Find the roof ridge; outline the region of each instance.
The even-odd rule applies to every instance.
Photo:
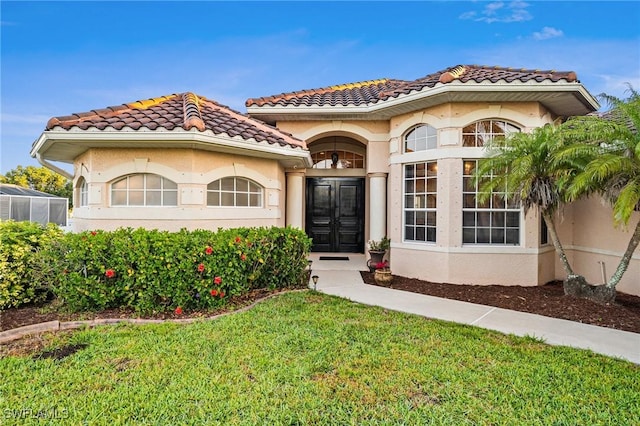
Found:
[[[187,92],[182,94],[183,107],[184,115],[184,127],[187,131],[194,127],[200,131],[205,131],[206,127],[202,117],[199,104],[199,100],[198,96],[191,92]]]

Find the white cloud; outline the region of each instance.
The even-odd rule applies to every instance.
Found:
[[[523,1],[514,1],[507,3],[499,1],[497,2],[492,2],[485,5],[483,10],[479,12],[473,11],[466,12],[459,16],[460,19],[469,19],[480,22],[492,23],[497,22],[504,23],[519,22],[531,20],[532,16],[527,9],[530,5]]]
[[[559,30],[552,27],[543,27],[543,29],[539,32],[534,32],[533,34],[533,38],[537,40],[544,40],[558,37],[562,37],[564,34],[562,30]]]

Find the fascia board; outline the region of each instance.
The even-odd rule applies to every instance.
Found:
[[[127,147],[126,143],[137,142],[162,142],[166,147],[170,147],[171,143],[175,142],[177,147],[201,148],[210,150],[227,152],[258,157],[265,157],[283,160],[298,159],[306,165],[311,166],[310,152],[301,147],[289,148],[244,140],[236,140],[198,132],[148,131],[63,131],[45,131],[33,145],[30,153],[33,158],[39,154],[44,157],[49,148],[58,141],[71,142],[85,142],[89,145],[93,142],[115,142],[114,147]],[[184,145],[190,143],[189,147]]]

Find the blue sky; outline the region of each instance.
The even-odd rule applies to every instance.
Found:
[[[38,138],[50,118],[189,90],[245,113],[244,102],[247,98],[379,78],[415,79],[457,64],[495,65],[518,68],[573,70],[591,94],[605,93],[625,98],[626,83],[640,89],[640,1],[549,1],[299,2],[170,2],[164,1],[56,2],[0,1],[1,34],[0,67],[1,90],[0,173],[4,173],[18,165],[39,165],[29,155],[32,142]]]

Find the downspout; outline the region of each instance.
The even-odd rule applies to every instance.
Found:
[[[50,169],[70,180],[73,180],[73,175],[62,169],[43,159],[40,152],[36,152],[36,158],[39,163],[45,167]]]

